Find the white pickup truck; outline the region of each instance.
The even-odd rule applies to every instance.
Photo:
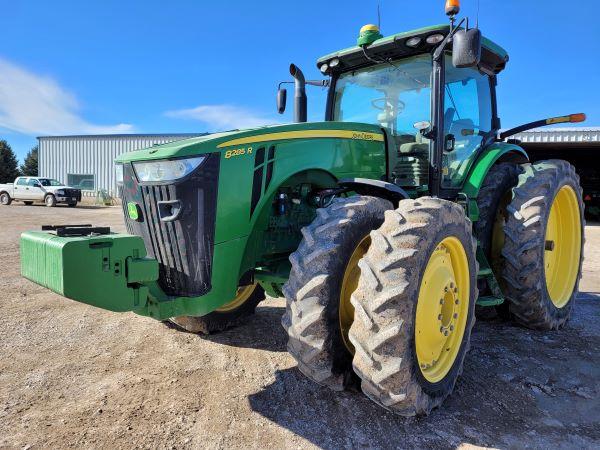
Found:
[[[53,179],[42,177],[17,177],[13,184],[0,184],[0,204],[5,205],[10,205],[13,200],[24,202],[27,206],[37,202],[42,202],[49,207],[53,207],[60,203],[64,203],[71,207],[75,207],[81,200],[81,190],[73,188]]]

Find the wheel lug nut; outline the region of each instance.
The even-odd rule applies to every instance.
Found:
[[[455,294],[456,293],[458,292],[458,288],[456,286],[454,289]]]
[[[452,325],[450,325],[450,331],[453,331],[454,330],[454,326]]]
[[[443,336],[448,336],[449,334],[448,330],[445,330],[443,334],[445,335]]]
[[[444,289],[444,292],[448,292],[448,288],[447,285]]]
[[[441,321],[442,319],[442,314],[439,314],[438,316],[438,320]]]
[[[459,300],[457,298],[455,301],[456,306],[457,305],[459,304]]]
[[[444,303],[444,299],[440,299],[440,305],[443,305]]]
[[[440,333],[443,333],[444,331],[443,327],[440,327]]]
[[[451,282],[450,285],[451,288],[454,288],[455,286],[454,282]]]
[[[455,320],[458,316],[458,314],[456,313],[455,314],[454,312],[453,317]]]

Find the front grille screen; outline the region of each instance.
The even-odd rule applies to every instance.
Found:
[[[215,231],[216,207],[220,154],[216,153],[211,155],[190,175],[174,184],[163,184],[139,183],[130,164],[126,164],[124,170],[123,207],[128,233],[139,235],[143,238],[149,255],[159,260],[159,284],[168,295],[179,296],[199,296],[210,292]],[[141,217],[136,221],[129,217],[127,204],[134,201],[142,212]]]

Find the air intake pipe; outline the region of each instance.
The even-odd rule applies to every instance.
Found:
[[[294,77],[295,83],[294,113],[294,122],[307,122],[307,98],[305,89],[306,83],[303,72],[295,64],[290,64],[290,74]]]

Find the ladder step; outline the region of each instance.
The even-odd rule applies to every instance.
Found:
[[[491,269],[487,268],[488,269],[483,269],[479,270],[478,275],[478,277],[487,277],[492,275],[493,273]]]
[[[476,304],[480,306],[493,306],[501,304],[504,302],[504,299],[500,297],[488,296],[483,296],[478,298]]]

